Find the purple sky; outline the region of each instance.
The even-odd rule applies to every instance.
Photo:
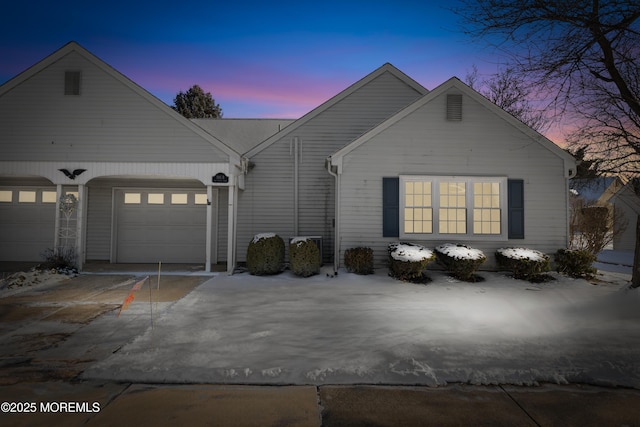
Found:
[[[256,117],[297,118],[385,63],[390,62],[430,90],[454,75],[464,80],[474,63],[483,73],[495,72],[501,59],[480,42],[474,42],[460,32],[458,17],[448,10],[455,2],[409,0],[389,1],[368,0],[364,1],[332,0],[310,3],[302,1],[254,2],[196,2],[191,0],[146,2],[142,1],[37,1],[16,1],[2,7],[0,14],[0,83],[3,83],[70,41],[74,40],[169,105],[177,93],[197,83],[211,93],[227,118]]]

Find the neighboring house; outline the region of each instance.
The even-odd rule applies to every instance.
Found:
[[[77,44],[71,42],[0,87],[0,261],[39,261],[43,249],[63,246],[74,247],[80,260],[103,260],[120,263],[177,262],[206,262],[208,269],[211,263],[226,261],[232,266],[235,240],[234,209],[238,189],[243,185],[241,157],[235,150],[181,115]],[[58,208],[60,195],[74,194],[80,201],[68,221]],[[68,177],[62,171],[85,170],[80,175]]]
[[[626,227],[621,233],[614,235],[613,246],[613,250],[622,251],[635,251],[636,233],[637,219],[640,214],[640,185],[637,178],[631,179],[617,178],[600,197],[599,202],[611,205],[616,215],[615,219]]]
[[[0,219],[0,260],[36,260],[45,247],[75,246],[81,262],[95,260],[114,262],[205,262],[208,271],[212,263],[226,262],[229,273],[245,258],[247,245],[255,233],[276,232],[286,239],[296,236],[315,236],[323,241],[323,259],[339,267],[345,250],[357,246],[372,246],[379,267],[386,261],[388,244],[398,240],[419,242],[431,247],[444,242],[467,243],[491,253],[501,246],[523,246],[551,253],[568,244],[568,179],[576,173],[573,157],[453,77],[430,92],[389,63],[381,67],[297,120],[186,119],[74,42],[69,44],[0,87]],[[69,218],[60,212],[60,197],[68,192],[78,196],[78,207]],[[59,170],[86,170],[72,179]]]

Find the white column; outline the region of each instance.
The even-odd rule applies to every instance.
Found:
[[[236,225],[237,217],[236,212],[237,192],[236,177],[232,174],[229,178],[228,197],[228,237],[227,260],[227,272],[229,275],[233,274],[235,267],[236,237]]]
[[[56,207],[55,211],[54,242],[54,252],[57,253],[60,245],[60,199],[62,195],[62,185],[57,183],[56,188]]]
[[[84,262],[84,232],[85,228],[87,211],[86,206],[86,185],[78,184],[78,201],[76,215],[76,237],[75,248],[77,259],[77,266],[78,270],[81,270]]]
[[[206,219],[206,249],[205,272],[211,272],[212,253],[211,249],[212,245],[212,220],[213,214],[212,210],[213,204],[213,193],[211,185],[207,185],[207,196]]]

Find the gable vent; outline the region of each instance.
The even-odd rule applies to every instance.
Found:
[[[64,92],[65,95],[80,95],[80,78],[81,74],[80,71],[65,71]]]
[[[447,103],[446,116],[448,121],[462,121],[462,94],[447,94]]]

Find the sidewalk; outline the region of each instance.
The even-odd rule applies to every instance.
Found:
[[[421,387],[357,386],[286,386],[272,387],[209,385],[148,385],[144,384],[84,382],[78,383],[49,382],[45,383],[25,383],[0,388],[0,402],[35,402],[35,413],[0,413],[0,424],[15,426],[114,426],[216,425],[220,426],[524,426],[640,426],[640,391],[582,386],[545,385],[538,387],[452,385],[437,388]],[[80,412],[65,412],[64,406]]]

